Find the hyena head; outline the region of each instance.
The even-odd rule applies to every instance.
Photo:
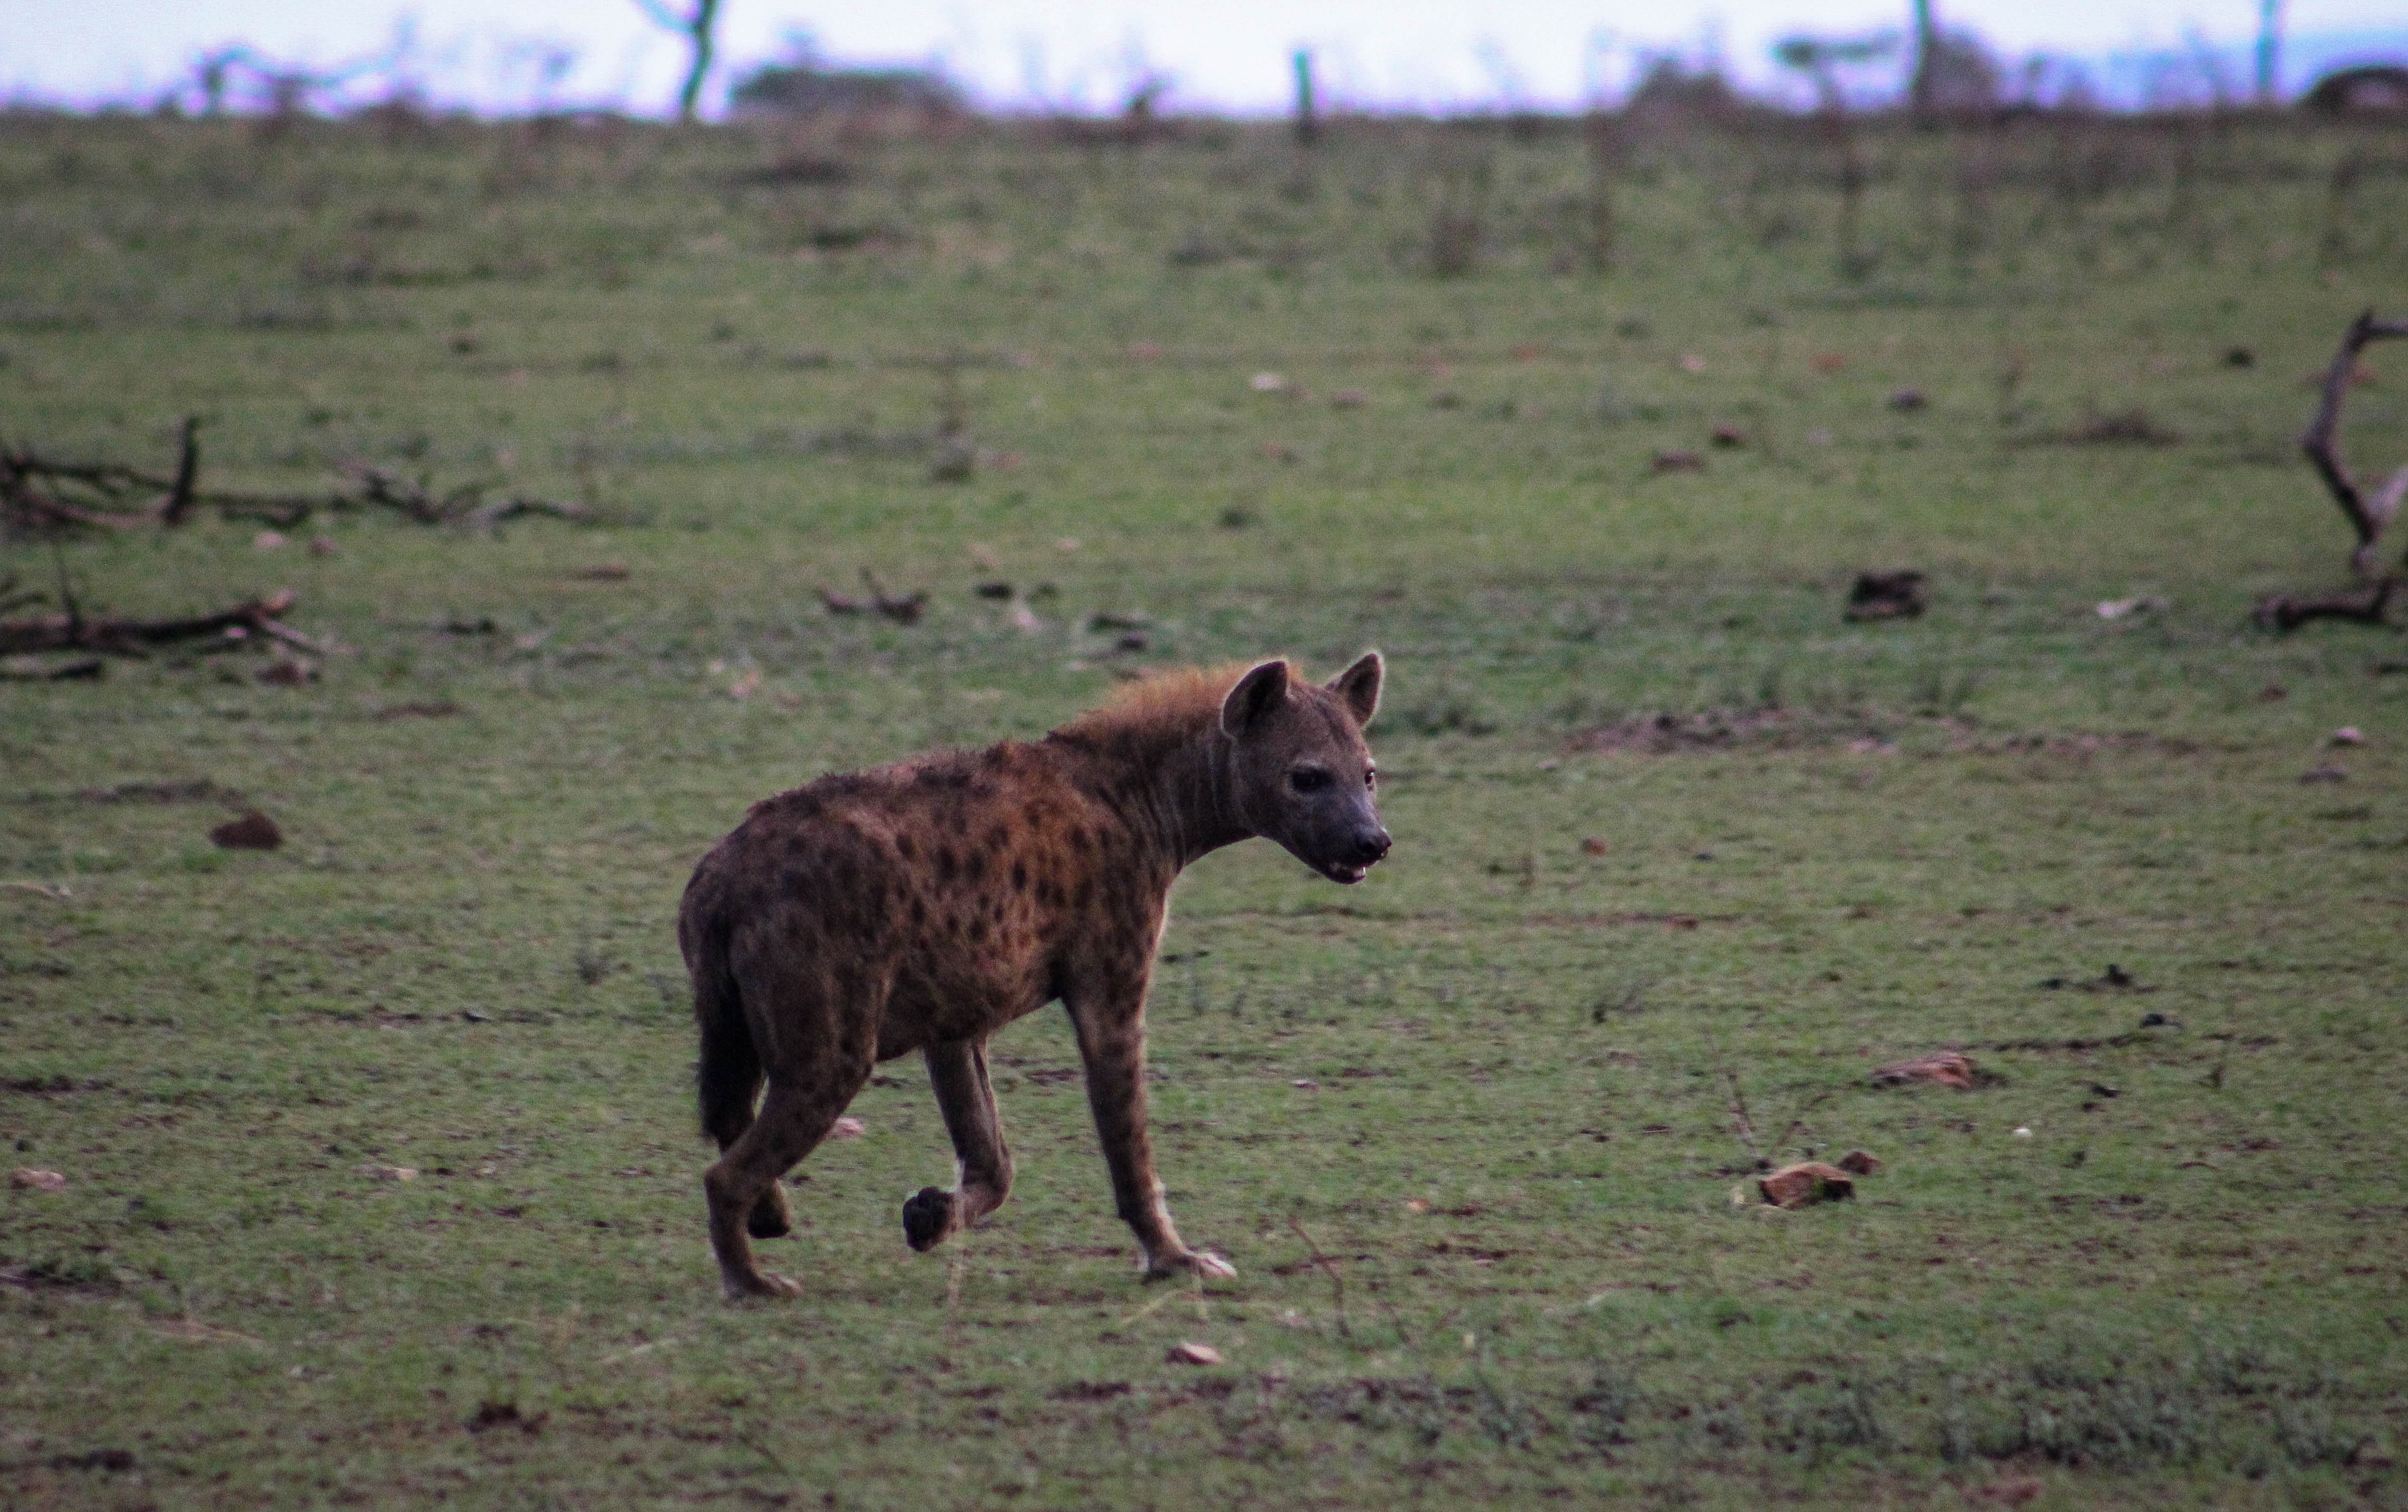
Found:
[[[1286,661],[1268,661],[1249,670],[1229,692],[1221,710],[1220,727],[1234,743],[1234,797],[1239,812],[1254,832],[1273,840],[1315,871],[1343,885],[1357,883],[1388,853],[1392,842],[1375,810],[1375,767],[1362,733],[1377,710],[1383,672],[1381,655],[1371,651],[1327,684],[1317,687],[1294,677]]]

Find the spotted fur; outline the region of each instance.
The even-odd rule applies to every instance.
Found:
[[[1143,680],[1036,742],[1012,742],[826,778],[764,801],[702,860],[685,892],[678,932],[695,992],[702,1127],[723,1153],[704,1177],[713,1247],[728,1296],[798,1294],[799,1285],[758,1267],[749,1239],[784,1234],[792,1224],[780,1179],[825,1137],[878,1061],[921,1053],[960,1163],[955,1188],[924,1188],[904,1204],[906,1241],[923,1250],[992,1212],[1008,1195],[1012,1171],[988,1078],[985,1043],[1002,1026],[1058,999],[1073,1021],[1119,1213],[1136,1232],[1148,1274],[1234,1274],[1226,1260],[1189,1249],[1172,1226],[1154,1175],[1146,1126],[1143,1016],[1147,986],[1173,882],[1188,862],[1240,839],[1268,836],[1333,881],[1357,883],[1390,847],[1373,803],[1374,769],[1361,732],[1377,710],[1383,663],[1371,652],[1325,686],[1308,683],[1284,660]]]

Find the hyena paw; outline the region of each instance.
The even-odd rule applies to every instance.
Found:
[[[799,1297],[804,1289],[801,1283],[796,1279],[771,1272],[756,1271],[748,1275],[723,1275],[723,1286],[725,1296],[731,1302],[755,1298],[786,1299]]]
[[[941,1243],[953,1230],[956,1201],[955,1194],[934,1187],[924,1187],[903,1202],[902,1218],[907,1243],[913,1251],[924,1252]]]
[[[752,1238],[771,1239],[784,1236],[792,1231],[791,1212],[783,1193],[774,1188],[759,1200],[748,1213],[747,1230]]]
[[[1209,1280],[1227,1280],[1236,1278],[1236,1270],[1228,1260],[1218,1255],[1203,1251],[1182,1250],[1171,1254],[1147,1257],[1146,1277],[1149,1281],[1193,1275]]]

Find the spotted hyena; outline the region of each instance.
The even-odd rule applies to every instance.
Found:
[[[1374,766],[1362,734],[1379,704],[1383,662],[1371,652],[1325,686],[1309,684],[1288,661],[1150,678],[1045,737],[828,777],[763,802],[700,863],[683,896],[679,940],[693,980],[701,1043],[699,1084],[702,1127],[723,1152],[704,1179],[713,1246],[728,1295],[797,1295],[798,1284],[758,1268],[748,1238],[786,1234],[791,1218],[779,1179],[821,1143],[880,1060],[921,1052],[959,1161],[956,1188],[924,1188],[902,1207],[907,1243],[924,1251],[1002,1204],[1012,1173],[989,1080],[984,1045],[996,1030],[1058,998],[1070,1013],[1120,1216],[1135,1230],[1148,1275],[1235,1274],[1225,1259],[1189,1249],[1172,1225],[1152,1164],[1143,1079],[1145,994],[1172,884],[1185,864],[1238,840],[1266,836],[1334,882],[1358,883],[1392,844],[1374,810]]]

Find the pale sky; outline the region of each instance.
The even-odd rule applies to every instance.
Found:
[[[937,64],[991,106],[1111,108],[1133,76],[1150,69],[1173,77],[1168,108],[1278,111],[1289,98],[1291,51],[1312,49],[1325,94],[1340,105],[1430,108],[1576,104],[1598,85],[1623,85],[1640,50],[1718,53],[1740,78],[1761,86],[1777,82],[1767,52],[1776,38],[1805,28],[1828,35],[1904,24],[1907,0],[1531,0],[1477,6],[1422,0],[1129,0],[1084,5],[1023,0],[901,0],[838,6],[799,0],[724,0],[722,65],[708,97],[715,105],[743,67],[785,54],[795,35],[808,32],[835,61]],[[326,66],[379,51],[408,17],[415,40],[408,70],[432,100],[495,112],[546,104],[609,105],[652,114],[670,101],[683,57],[681,42],[645,20],[633,0],[416,0],[408,4],[282,0],[0,0],[0,98],[75,105],[156,99],[204,51],[239,40],[280,61]],[[2257,0],[1939,0],[1943,22],[1971,26],[2010,59],[2042,50],[2085,59],[2105,75],[2135,79],[2134,55],[2191,53],[2201,38],[2239,67],[2257,28]],[[2287,0],[2286,84],[2336,57],[2408,56],[2408,23],[2400,0]],[[544,99],[543,56],[573,59]]]

